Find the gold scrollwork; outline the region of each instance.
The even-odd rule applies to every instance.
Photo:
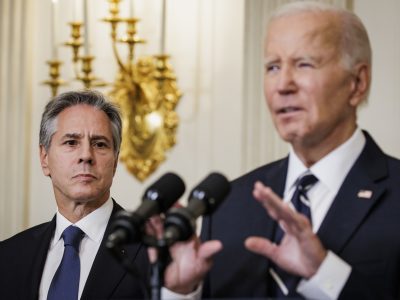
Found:
[[[110,34],[113,53],[119,68],[110,93],[111,100],[118,104],[121,109],[123,121],[122,143],[120,153],[120,160],[124,162],[129,172],[142,182],[156,170],[166,157],[166,152],[176,144],[176,135],[179,119],[175,110],[181,96],[181,93],[177,86],[175,74],[169,62],[169,56],[164,54],[135,58],[135,46],[146,42],[137,35],[137,24],[140,20],[134,17],[122,18],[119,14],[119,5],[122,0],[109,0],[109,15],[102,20],[110,25],[111,30]],[[71,29],[70,39],[63,44],[70,47],[73,55],[72,60],[75,79],[81,81],[87,89],[109,86],[93,73],[92,66],[95,59],[85,47],[85,55],[80,55],[85,37],[81,35],[81,31],[85,24],[80,21],[69,22]],[[59,77],[59,68],[62,61],[54,60],[49,62],[51,78],[44,83],[52,88],[53,95],[57,94],[57,88],[65,82]],[[128,58],[124,60],[121,57],[118,45],[126,45]],[[126,30],[121,37],[118,30],[121,24],[125,24]]]
[[[120,159],[124,162],[128,170],[141,181],[145,180],[148,176],[154,172],[165,159],[165,152],[176,144],[176,135],[179,119],[175,110],[181,95],[176,83],[176,78],[169,63],[167,54],[153,57],[140,57],[132,70],[131,76],[127,76],[121,71],[118,75],[110,96],[121,108],[123,120],[123,136],[120,155]]]

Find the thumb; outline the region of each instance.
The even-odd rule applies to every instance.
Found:
[[[203,259],[205,260],[209,260],[217,253],[222,250],[223,247],[221,242],[217,240],[210,240],[212,241],[208,241],[201,244],[198,251],[198,256]]]
[[[245,240],[245,246],[248,250],[253,252],[264,256],[268,258],[272,258],[278,246],[267,239],[259,237],[250,237]]]

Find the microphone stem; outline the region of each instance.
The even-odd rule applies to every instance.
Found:
[[[151,294],[151,300],[161,300],[161,289],[164,283],[164,272],[170,260],[169,249],[165,244],[164,246],[160,246],[156,247],[157,251],[157,258],[156,262],[151,265],[151,276],[150,280]]]

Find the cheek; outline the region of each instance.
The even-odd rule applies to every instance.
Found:
[[[70,168],[68,165],[68,159],[65,157],[55,156],[53,156],[49,158],[49,169],[50,175],[64,174],[67,173]]]
[[[102,165],[103,165],[103,168],[102,168],[105,172],[107,177],[111,177],[111,179],[114,175],[114,172],[116,164],[116,161],[114,157],[109,158],[105,159]]]
[[[309,112],[309,116],[310,120],[318,119],[324,116],[328,113],[329,114],[330,107],[332,103],[333,98],[327,91],[322,82],[322,84],[317,80],[311,81],[313,80],[307,80],[302,83],[300,92],[301,91],[305,94],[300,97],[304,99],[307,111]]]
[[[273,104],[273,92],[271,86],[266,83],[264,85],[264,98],[267,105],[271,112],[271,108],[273,107],[272,102]]]
[[[272,88],[273,84],[272,85],[273,81],[272,78],[270,76],[264,75],[264,80],[263,84],[264,94],[267,98],[268,95],[271,95]]]

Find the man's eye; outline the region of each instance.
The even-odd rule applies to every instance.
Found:
[[[279,70],[280,69],[279,65],[273,64],[269,64],[271,65],[266,65],[265,69],[267,73],[268,72],[274,72]]]
[[[67,140],[63,143],[66,145],[73,146],[77,145],[77,141],[75,140]]]
[[[298,67],[303,68],[313,68],[313,64],[312,64],[308,62],[300,62],[298,65]]]
[[[95,142],[94,145],[95,147],[100,148],[106,148],[108,147],[107,143],[103,142]]]

